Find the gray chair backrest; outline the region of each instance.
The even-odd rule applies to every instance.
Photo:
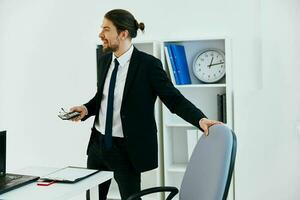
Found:
[[[236,136],[229,128],[222,124],[218,124],[209,128],[209,136],[202,135],[197,144],[193,152],[184,175],[179,194],[179,200],[226,200],[234,166],[236,151]]]

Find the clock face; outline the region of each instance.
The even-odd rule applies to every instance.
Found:
[[[223,52],[219,50],[216,50],[212,49],[210,50],[206,50],[202,52],[197,55],[194,61],[193,68],[194,75],[199,79],[204,82],[209,83],[215,82],[221,79],[225,74],[225,57]]]

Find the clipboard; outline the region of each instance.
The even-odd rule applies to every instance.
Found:
[[[48,174],[44,176],[40,177],[39,181],[52,181],[64,183],[75,183],[86,178],[95,174],[99,172],[99,170],[89,169],[80,167],[68,166],[69,167],[62,168]]]

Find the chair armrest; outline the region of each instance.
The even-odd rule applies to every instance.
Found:
[[[152,193],[163,192],[170,192],[170,193],[166,199],[166,200],[170,200],[177,194],[179,190],[175,187],[172,187],[166,186],[164,187],[156,187],[145,189],[137,193],[130,196],[127,200],[134,200],[139,198],[139,197],[147,195]]]

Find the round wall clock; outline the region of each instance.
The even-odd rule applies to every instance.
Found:
[[[193,65],[193,72],[196,77],[203,82],[208,83],[213,83],[218,81],[225,76],[225,55],[223,51],[216,49],[206,49],[197,54],[197,55],[194,60]]]

